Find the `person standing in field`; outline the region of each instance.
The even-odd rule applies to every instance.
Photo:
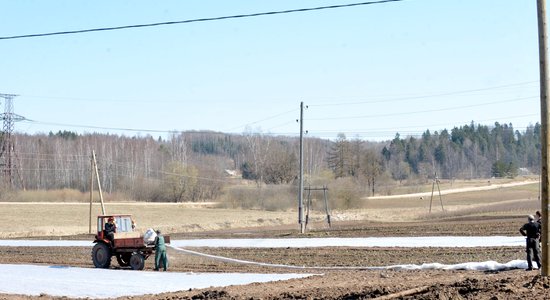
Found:
[[[168,260],[166,252],[166,247],[164,238],[161,234],[161,230],[156,230],[157,236],[155,240],[155,250],[156,248],[155,257],[155,266],[154,270],[157,271],[160,269],[160,265],[162,262],[163,270],[167,272]]]
[[[540,249],[539,244],[539,240],[541,231],[540,224],[536,222],[534,216],[530,215],[528,217],[528,223],[524,224],[519,230],[522,235],[526,237],[526,242],[527,262],[528,266],[527,271],[533,270],[532,258],[534,258],[535,263],[536,262],[539,269],[541,268]]]

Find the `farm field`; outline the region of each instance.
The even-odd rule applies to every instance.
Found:
[[[536,188],[526,185],[488,191],[447,195],[443,199],[444,211],[434,204],[432,213],[428,213],[428,203],[419,199],[412,203],[410,199],[373,200],[367,203],[366,208],[333,213],[333,225],[329,229],[320,212],[316,214],[306,234],[299,234],[295,219],[297,212],[272,212],[228,210],[167,205],[107,204],[107,210],[111,212],[128,212],[135,215],[140,228],[155,227],[156,221],[174,239],[210,238],[299,237],[366,237],[389,236],[517,236],[519,227],[524,223],[526,214],[531,214],[540,207]],[[523,268],[496,272],[428,270],[414,271],[380,270],[326,270],[319,276],[276,282],[133,297],[133,299],[415,299],[548,299],[550,284],[547,278],[539,277],[537,271],[526,272]],[[518,247],[453,248],[376,248],[327,247],[323,248],[272,248],[268,249],[230,248],[195,248],[191,250],[228,257],[260,262],[319,267],[346,266],[385,266],[399,264],[445,263],[452,264],[467,262],[496,261],[502,263],[525,258],[524,248]],[[16,228],[9,232],[2,232],[4,238],[77,239],[93,239],[87,234],[89,206],[60,204],[43,204],[39,206],[16,203],[3,203],[1,208],[7,212],[1,228]],[[91,268],[90,247],[0,247],[0,263],[23,264],[65,265]],[[226,272],[285,273],[285,269],[228,263],[182,254],[169,248],[170,272]],[[34,299],[28,296],[0,295],[0,299]],[[146,269],[152,269],[153,260],[149,259],[146,263]],[[45,295],[33,298],[52,299]]]

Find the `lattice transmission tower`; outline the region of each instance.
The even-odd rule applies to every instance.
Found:
[[[3,127],[0,154],[0,166],[5,184],[13,188],[14,186],[14,182],[13,177],[16,172],[19,177],[19,180],[22,188],[24,189],[22,178],[16,166],[17,153],[15,151],[15,143],[13,135],[14,125],[15,122],[24,120],[25,118],[14,113],[13,98],[17,96],[13,94],[0,94],[0,98],[4,99],[4,113],[0,114],[0,119],[3,120]]]

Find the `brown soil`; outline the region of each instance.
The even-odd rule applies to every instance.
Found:
[[[548,278],[540,276],[538,271],[510,270],[495,272],[427,270],[422,271],[374,270],[294,270],[227,263],[184,254],[169,249],[170,272],[252,272],[256,273],[283,272],[304,272],[318,274],[307,278],[267,283],[204,289],[137,297],[131,299],[373,299],[550,299],[550,282]],[[255,249],[211,248],[195,248],[196,251],[228,257],[261,262],[313,267],[356,266],[385,266],[397,264],[418,264],[436,262],[450,264],[465,262],[494,260],[502,263],[517,259],[525,259],[524,249],[519,247],[461,248],[376,248],[329,247],[299,249],[291,248]],[[185,234],[171,234],[172,239],[190,238],[307,237],[427,236],[438,235],[516,235],[524,217],[493,217],[460,219],[414,223],[394,223],[352,222],[335,224],[329,229],[323,224],[315,224],[306,235],[297,234],[295,227],[262,228]],[[0,263],[65,265],[93,268],[90,256],[91,249],[84,247],[0,247]],[[0,295],[0,299],[56,299],[45,295],[34,297],[7,295]],[[152,270],[152,258],[146,261],[146,269]],[[72,238],[85,239],[89,236],[77,236]]]

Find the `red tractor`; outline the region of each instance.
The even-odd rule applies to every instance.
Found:
[[[155,250],[154,240],[147,236],[143,236],[138,232],[134,230],[134,223],[131,215],[99,215],[97,219],[97,234],[94,241],[95,244],[92,250],[92,259],[93,263],[96,268],[110,268],[112,255],[116,257],[118,262],[121,267],[126,267],[130,266],[133,270],[142,270],[145,265],[145,261]],[[110,234],[108,229],[114,221],[114,225],[116,223],[114,232]],[[166,244],[170,242],[169,236],[164,236]]]

